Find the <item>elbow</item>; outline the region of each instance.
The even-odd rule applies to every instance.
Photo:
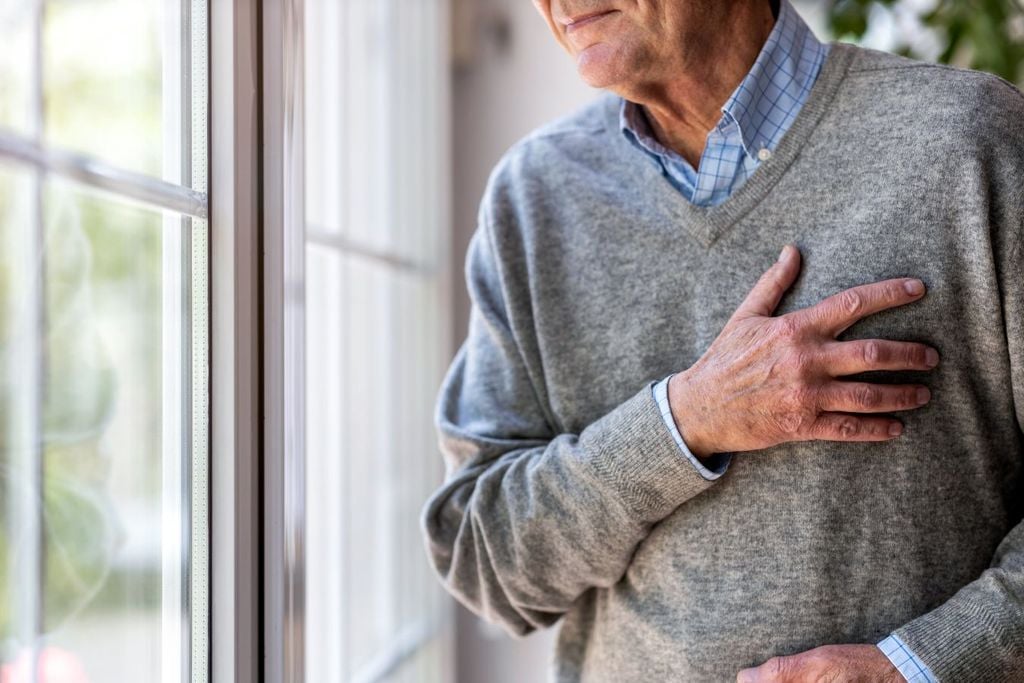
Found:
[[[464,537],[462,515],[454,515],[451,509],[437,503],[440,491],[427,502],[421,514],[420,521],[428,562],[444,588],[455,600],[479,618],[497,627],[513,638],[520,639],[555,622],[562,615],[537,612],[520,604],[510,592],[505,590],[486,558],[478,555],[473,540]],[[451,519],[453,515],[460,519]]]

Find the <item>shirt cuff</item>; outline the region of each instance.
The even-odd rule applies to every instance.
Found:
[[[938,680],[931,671],[905,644],[897,635],[893,634],[876,644],[908,683],[938,683]]]
[[[669,405],[667,389],[669,381],[673,375],[670,375],[653,386],[653,393],[663,419],[673,438],[676,443],[686,457],[703,477],[708,480],[714,480],[720,477],[726,471],[733,455],[729,453],[714,454],[703,463],[690,451],[676,425]]]

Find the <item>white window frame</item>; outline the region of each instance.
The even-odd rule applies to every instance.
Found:
[[[260,327],[261,283],[260,132],[260,7],[250,0],[215,0],[210,7],[211,157],[211,260],[216,266],[211,273],[211,518],[211,672],[215,683],[249,683],[262,680],[259,627],[263,608],[261,577],[262,436],[261,431],[262,392]]]
[[[262,212],[262,348],[257,352],[263,363],[262,486],[263,579],[262,680],[268,683],[305,683],[306,668],[305,657],[306,506],[305,323],[305,257],[308,240],[315,243],[321,236],[307,225],[305,213],[304,98],[304,0],[261,0],[260,81],[262,167],[259,208]],[[393,646],[359,672],[360,680],[382,681],[432,638],[440,638],[446,653],[446,676],[452,672],[452,612],[435,622],[420,624],[395,635]],[[418,270],[423,264],[408,262],[388,253],[371,252],[341,240],[346,250],[371,257],[396,268]],[[449,295],[451,282],[447,267],[448,237],[444,238],[435,257],[444,273],[440,286]],[[450,95],[446,87],[435,96],[446,103]],[[443,314],[447,321],[451,314],[450,304]],[[331,246],[338,246],[336,237],[330,237]]]
[[[211,448],[212,564],[212,680],[216,683],[305,683],[303,638],[304,518],[304,387],[303,296],[305,237],[303,174],[303,0],[229,0],[211,5],[211,183],[210,194],[212,287],[212,444]]]
[[[285,467],[286,460],[300,464],[304,450],[293,429],[285,430],[286,421],[302,415],[301,392],[294,391],[302,361],[301,337],[285,337],[285,330],[301,330],[301,297],[288,294],[286,282],[302,282],[302,205],[301,176],[302,112],[284,106],[301,81],[301,3],[290,0],[224,0],[211,6],[211,218],[218,229],[213,231],[211,257],[216,266],[212,274],[212,621],[212,681],[225,683],[302,681],[302,596],[285,588],[300,586],[302,552],[284,526],[302,531],[302,510],[301,472]],[[295,258],[286,241],[289,234],[298,236],[298,265],[286,266],[285,255]]]
[[[303,0],[262,0],[262,65],[263,167],[262,200],[263,215],[264,413],[264,622],[264,680],[268,683],[304,683],[304,541],[305,521],[304,294],[305,226],[304,205]]]
[[[302,111],[284,106],[301,95],[301,3],[293,0],[226,0],[211,7],[211,214],[214,225],[211,257],[216,266],[212,274],[212,604],[212,680],[217,683],[302,682],[302,595],[297,593],[304,568],[296,534],[286,535],[285,528],[302,531],[302,471],[293,469],[305,452],[294,429],[285,430],[286,421],[301,415],[301,336],[285,336],[285,330],[302,331],[301,297],[289,292],[286,283],[302,281]]]

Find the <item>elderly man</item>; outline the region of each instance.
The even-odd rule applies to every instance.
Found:
[[[1014,87],[994,77],[816,39],[784,0],[536,0],[539,11],[588,84],[611,91],[581,111],[537,130],[508,151],[490,179],[465,265],[472,306],[468,335],[442,385],[435,415],[449,474],[423,512],[431,560],[450,591],[475,612],[518,635],[561,622],[552,674],[556,681],[1024,681],[1024,98]]]

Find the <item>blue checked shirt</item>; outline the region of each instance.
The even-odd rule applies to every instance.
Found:
[[[645,112],[640,105],[624,100],[620,114],[621,132],[637,147],[659,164],[666,179],[694,204],[701,206],[715,206],[724,202],[756,171],[760,163],[769,159],[806,100],[829,50],[829,45],[820,43],[787,0],[781,0],[775,25],[750,71],[723,106],[721,119],[709,135],[697,170],[683,158],[657,141]],[[711,480],[719,478],[728,467],[732,453],[716,454],[702,463],[688,448],[672,417],[667,394],[670,375],[653,386],[654,395],[667,427],[683,453],[704,478]],[[876,644],[909,683],[938,683],[931,671],[897,636],[891,635]]]

